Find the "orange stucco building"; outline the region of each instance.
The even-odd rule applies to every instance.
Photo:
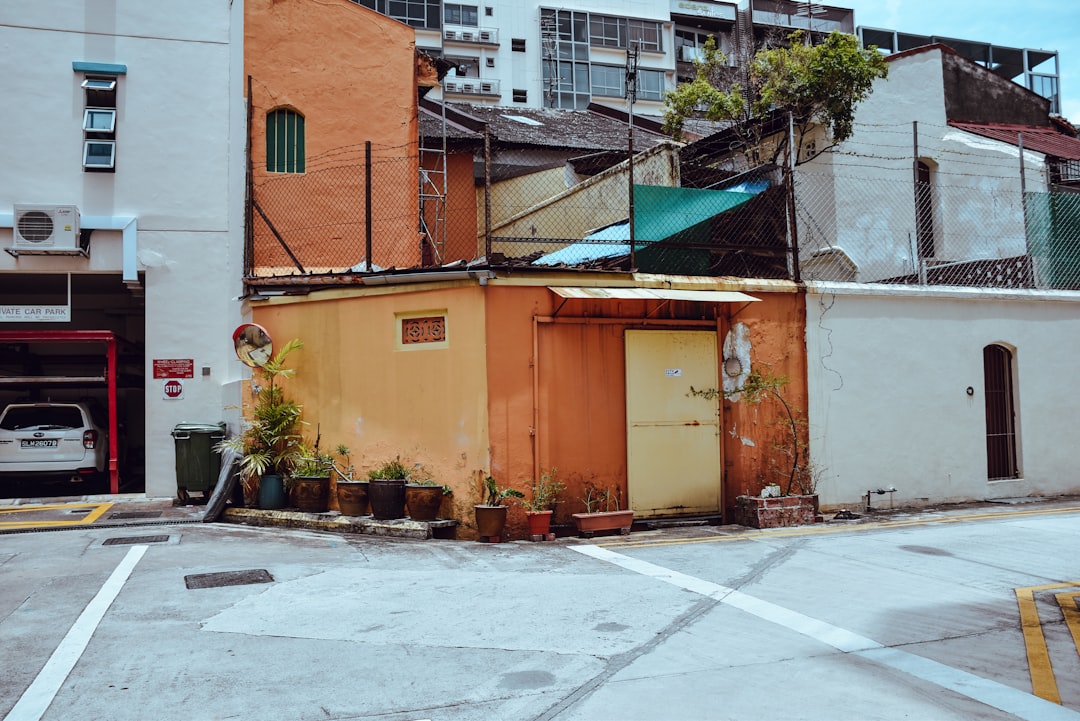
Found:
[[[563,523],[580,508],[585,484],[614,488],[639,517],[714,515],[730,510],[735,496],[777,481],[774,443],[782,439],[781,408],[773,404],[694,398],[690,388],[720,387],[726,341],[737,323],[747,329],[746,357],[790,379],[785,397],[796,408],[805,408],[804,297],[790,284],[750,292],[751,301],[731,293],[735,286],[711,278],[675,284],[724,299],[704,301],[563,298],[565,288],[589,288],[578,274],[571,278],[548,273],[522,279],[484,272],[458,279],[366,288],[316,291],[303,296],[270,300],[256,306],[253,317],[278,339],[303,338],[306,348],[290,359],[298,374],[288,387],[304,405],[306,421],[319,427],[324,443],[350,445],[357,468],[368,469],[396,456],[419,465],[455,491],[443,511],[460,520],[466,536],[472,523],[472,505],[480,501],[481,479],[490,472],[501,484],[527,489],[530,480],[553,469],[566,485],[555,521]],[[670,282],[595,276],[590,287],[670,289]],[[510,516],[510,532],[523,535],[523,512],[517,508]]]
[[[364,260],[367,215],[368,167],[375,200],[371,205],[372,234],[381,238],[392,236],[401,240],[394,264],[406,267],[419,261],[417,174],[417,108],[418,66],[413,28],[347,0],[251,0],[245,3],[245,35],[244,58],[248,87],[250,188],[254,204],[248,223],[250,236],[248,264],[258,275],[270,272],[302,272],[294,259],[301,259],[304,271],[348,268]],[[287,243],[276,242],[275,235],[286,237]]]

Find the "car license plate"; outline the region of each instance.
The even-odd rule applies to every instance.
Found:
[[[20,446],[22,448],[54,448],[58,446],[58,443],[56,439],[22,439]]]

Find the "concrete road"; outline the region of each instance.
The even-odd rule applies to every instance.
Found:
[[[1080,567],[1072,550],[1080,533],[1080,506],[1057,504],[911,517],[910,521],[737,533],[714,527],[643,532],[624,537],[497,544],[450,541],[406,541],[212,524],[66,530],[0,536],[0,717],[12,721],[137,721],[380,719],[388,721],[526,719],[572,721],[615,719],[862,720],[1080,719]]]

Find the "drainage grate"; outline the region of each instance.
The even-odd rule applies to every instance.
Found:
[[[113,513],[108,516],[108,519],[148,519],[161,517],[163,511],[138,511],[134,512],[119,512]]]
[[[90,508],[79,508],[65,511],[69,514],[76,515],[80,515],[87,514],[96,509]]]
[[[185,576],[185,584],[188,589],[198,589],[240,585],[244,585],[273,582],[273,577],[264,569],[247,570],[200,574],[196,574]]]
[[[150,543],[157,543],[168,542],[171,538],[167,535],[149,535],[145,536],[117,537],[106,539],[101,545],[121,545]]]

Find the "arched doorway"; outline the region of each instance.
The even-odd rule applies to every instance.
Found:
[[[983,348],[987,462],[989,480],[1011,479],[1019,476],[1016,448],[1015,400],[1013,380],[1013,354],[1008,348],[994,343]]]

